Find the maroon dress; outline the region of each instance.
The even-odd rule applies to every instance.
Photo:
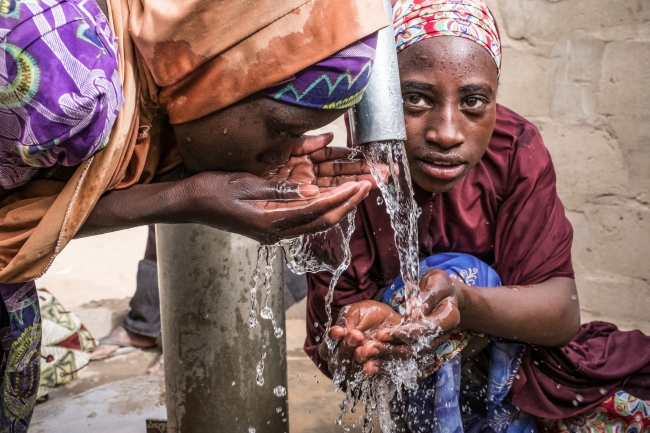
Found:
[[[470,254],[489,264],[497,271],[504,285],[538,284],[552,277],[574,277],[571,259],[572,229],[556,191],[556,177],[550,155],[537,128],[531,123],[505,107],[498,106],[496,126],[486,152],[481,160],[456,187],[447,193],[431,194],[414,185],[416,201],[423,211],[418,221],[420,259],[442,252],[460,252]],[[602,384],[589,375],[592,370],[583,367],[605,355],[604,344],[592,343],[590,351],[585,352],[573,343],[564,348],[528,348],[520,377],[513,386],[513,402],[521,408],[538,416],[550,418],[562,418],[595,406],[614,392],[623,389],[625,381],[642,370],[650,373],[650,339],[639,332],[634,343],[645,343],[646,349],[618,348],[622,355],[633,356],[638,360],[622,366],[609,362],[601,363],[599,373],[608,370],[615,372],[618,382],[609,380],[606,395],[601,392]],[[389,219],[385,207],[376,201],[381,192],[375,190],[359,205],[356,216],[356,228],[350,242],[352,257],[351,264],[338,281],[332,306],[335,319],[343,306],[375,297],[399,275],[399,263]],[[308,275],[307,336],[304,349],[324,373],[328,374],[326,364],[319,359],[317,349],[326,319],[324,299],[332,276],[326,272]],[[550,356],[561,360],[541,371],[533,361]],[[574,406],[575,394],[566,400],[573,387],[579,388],[584,398],[578,407]],[[555,386],[548,386],[561,373],[565,375],[561,394]],[[603,326],[597,323],[583,326],[579,335],[594,334],[590,329]],[[613,328],[598,335],[601,343],[612,336]]]

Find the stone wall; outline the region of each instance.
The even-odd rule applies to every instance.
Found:
[[[498,21],[503,41],[503,68],[498,98],[499,102],[526,117],[538,126],[553,157],[558,178],[558,190],[575,231],[573,252],[583,320],[607,320],[627,329],[639,328],[650,334],[650,0],[487,0]]]

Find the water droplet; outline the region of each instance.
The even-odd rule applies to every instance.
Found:
[[[573,399],[572,404],[577,407],[579,405],[578,401],[574,400]]]
[[[250,427],[249,426],[248,433],[256,433],[256,429],[252,427]]]
[[[584,400],[583,396],[579,394],[576,394],[576,400],[579,402],[583,402]]]
[[[280,338],[282,337],[284,333],[283,329],[279,327],[274,329],[274,334],[276,338]]]
[[[314,322],[314,327],[318,328],[319,324],[318,322]]]
[[[231,385],[231,386],[235,386],[236,384],[236,383],[234,380]]]
[[[377,199],[377,203],[380,207],[383,203],[383,198],[380,196],[378,196]]]
[[[256,314],[252,309],[249,316],[249,326],[250,328],[254,328],[258,326],[258,321],[256,315]]]
[[[278,413],[282,412],[282,407],[277,407],[276,409],[276,413]]]
[[[270,307],[266,306],[261,310],[260,315],[261,317],[267,320],[273,319],[273,313]]]
[[[286,389],[282,386],[278,386],[273,389],[274,396],[281,397],[286,395]]]
[[[266,353],[263,353],[259,362],[256,367],[256,381],[259,386],[263,386],[264,384],[264,379],[263,375],[264,369],[264,360],[266,356]]]
[[[575,295],[572,295],[571,298],[572,300],[576,300],[579,298]]]
[[[559,385],[558,383],[556,386],[557,389],[560,389],[561,387],[560,383]]]
[[[320,342],[321,339],[320,336],[316,336],[315,339],[316,342]]]
[[[605,395],[607,392],[608,391],[604,388],[600,388],[599,391],[601,395]]]

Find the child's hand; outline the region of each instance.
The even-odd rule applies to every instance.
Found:
[[[427,272],[420,281],[420,295],[423,305],[423,320],[407,321],[398,326],[381,330],[375,335],[378,341],[395,344],[406,344],[411,345],[428,335],[437,327],[439,331],[447,333],[453,330],[460,322],[459,305],[462,299],[460,287],[463,283],[448,276],[443,270],[434,269]]]
[[[346,306],[341,312],[335,326],[330,329],[329,338],[338,344],[331,354],[325,341],[319,346],[319,353],[322,359],[328,362],[328,369],[332,375],[338,367],[344,366],[348,375],[352,374],[362,367],[355,359],[363,359],[362,354],[359,352],[369,336],[373,335],[377,330],[387,326],[395,326],[399,324],[402,317],[386,304],[368,300]]]
[[[338,367],[344,366],[348,377],[361,369],[366,374],[371,375],[384,372],[383,361],[399,359],[407,359],[433,351],[448,339],[448,334],[460,324],[459,301],[462,297],[459,281],[451,279],[443,270],[431,270],[425,274],[420,282],[421,298],[423,302],[423,311],[419,320],[402,322],[402,317],[386,304],[374,301],[364,301],[347,306],[341,313],[336,325],[331,328],[329,337],[338,344],[331,353],[324,341],[319,348],[320,357],[328,362],[328,369],[333,375]]]

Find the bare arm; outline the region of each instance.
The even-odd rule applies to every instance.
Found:
[[[100,198],[82,227],[75,237],[79,238],[117,231],[143,225],[158,223],[178,223],[185,207],[181,181],[170,182],[149,184],[145,185],[135,185],[125,190],[111,191]]]
[[[227,231],[241,234],[266,244],[276,243],[279,239],[323,230],[338,222],[366,196],[372,187],[369,181],[349,182],[335,188],[320,192],[318,186],[267,180],[245,173],[204,172],[183,180],[149,185],[137,185],[125,190],[111,192],[100,199],[77,236],[82,237],[154,223],[199,223]]]
[[[506,338],[544,346],[559,346],[567,344],[578,330],[580,323],[580,313],[575,280],[568,278],[551,278],[541,283],[527,286],[508,286],[493,288],[483,288],[466,285],[455,280],[453,282],[459,289],[460,294],[458,302],[461,320],[460,327],[474,332],[490,334]]]

